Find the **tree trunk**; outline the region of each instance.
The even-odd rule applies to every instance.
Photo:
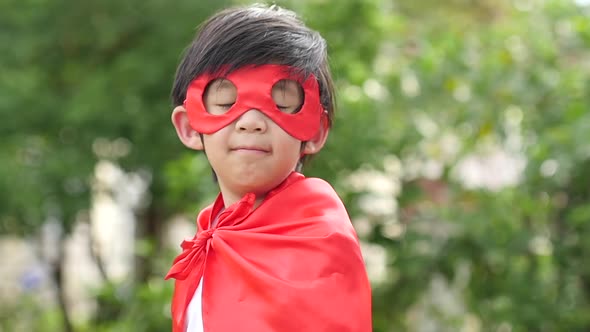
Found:
[[[67,307],[65,292],[63,285],[63,266],[64,258],[63,260],[65,249],[65,243],[62,236],[59,242],[58,259],[54,262],[52,262],[52,276],[56,286],[59,308],[62,314],[64,332],[75,332],[68,312]]]

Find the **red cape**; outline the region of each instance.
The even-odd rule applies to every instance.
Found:
[[[176,278],[172,307],[173,332],[184,332],[187,307],[204,274],[202,308],[204,332],[277,332],[325,331],[336,332],[368,332],[372,331],[371,316],[371,291],[356,235],[343,204],[330,185],[321,179],[309,178],[294,172],[278,187],[269,193],[260,206],[252,212],[255,196],[249,193],[240,201],[219,214],[224,205],[220,194],[215,203],[202,211],[197,220],[199,230],[194,238],[182,243],[183,252],[178,256],[166,278]],[[211,228],[211,222],[219,213],[217,227]]]

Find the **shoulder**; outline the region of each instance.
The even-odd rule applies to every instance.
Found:
[[[319,212],[323,214],[328,214],[332,213],[339,214],[346,214],[347,217],[346,209],[342,201],[332,186],[324,180],[319,178],[305,178],[300,181],[296,182],[287,190],[291,199],[297,201],[303,210],[313,214]]]
[[[268,208],[275,210],[288,211],[288,217],[284,213],[280,213],[289,219],[303,220],[312,225],[314,230],[324,235],[338,233],[345,235],[348,237],[357,238],[345,207],[342,201],[332,186],[325,180],[318,178],[304,178],[293,183],[275,196]]]

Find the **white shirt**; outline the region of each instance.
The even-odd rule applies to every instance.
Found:
[[[186,318],[186,332],[203,332],[202,307],[202,284],[203,278],[201,279],[198,286],[194,293],[193,297],[187,309]]]

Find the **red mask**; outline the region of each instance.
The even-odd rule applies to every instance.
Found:
[[[316,135],[320,127],[320,119],[323,113],[323,108],[320,101],[319,86],[315,76],[311,75],[305,79],[300,75],[294,74],[289,66],[281,65],[262,65],[260,66],[248,66],[240,68],[225,76],[213,74],[204,74],[199,76],[191,82],[188,88],[184,105],[187,111],[191,127],[198,132],[204,134],[211,134],[223,128],[236,120],[247,111],[254,109],[262,112],[289,134],[301,141],[308,141]],[[208,113],[204,104],[203,97],[207,87],[214,79],[223,78],[232,82],[237,90],[237,98],[235,102],[226,113],[220,115]],[[302,86],[304,93],[304,102],[298,113],[291,114],[283,112],[278,108],[272,97],[272,87],[279,81],[284,79],[295,80]]]

